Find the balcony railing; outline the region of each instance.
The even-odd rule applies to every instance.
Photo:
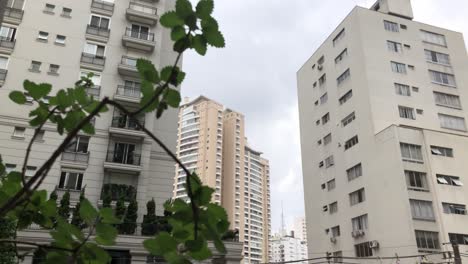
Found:
[[[127,66],[134,67],[136,68],[137,60],[136,58],[126,57],[128,56],[122,56],[121,63],[122,64]]]
[[[62,155],[62,161],[67,161],[81,163],[88,163],[89,161],[89,153],[71,152],[63,152]]]
[[[7,7],[5,7],[4,16],[10,18],[21,20],[22,20],[24,12],[23,10],[15,8]]]
[[[15,46],[15,40],[10,38],[0,37],[0,47],[4,48],[13,49]]]
[[[100,9],[108,12],[113,13],[114,9],[114,3],[108,2],[107,1],[93,0],[91,6],[93,8]]]
[[[92,87],[86,88],[86,93],[91,96],[99,97],[100,96],[101,86],[94,86]]]
[[[86,53],[82,53],[81,60],[82,63],[86,63],[100,66],[104,66],[105,64],[105,60],[106,60],[104,56],[100,56],[93,54]]]
[[[157,13],[157,8],[152,6],[142,4],[135,2],[130,2],[129,9],[137,11],[143,13],[151,15],[156,15]]]
[[[105,201],[106,197],[113,201],[117,201],[121,198],[128,202],[136,198],[137,190],[134,186],[122,184],[114,184],[108,183],[110,184],[104,184],[101,193],[101,199]]]
[[[117,95],[126,96],[126,97],[141,98],[141,89],[138,87],[131,87],[123,85],[118,85],[117,90]]]
[[[92,25],[87,25],[87,28],[86,33],[89,34],[98,36],[102,37],[107,38],[110,36],[110,29],[108,28],[97,27]]]
[[[137,31],[130,28],[126,28],[125,35],[125,36],[137,39],[139,39],[147,41],[154,41],[154,33],[144,32]]]
[[[111,126],[115,128],[120,128],[132,130],[140,130],[140,129],[137,124],[137,122],[144,126],[144,121],[133,118],[130,118],[126,116],[115,116],[117,117],[113,117]]]
[[[118,152],[110,151],[107,154],[106,161],[108,162],[122,164],[138,166],[140,166],[141,159],[141,155],[139,154],[126,154],[122,152]]]

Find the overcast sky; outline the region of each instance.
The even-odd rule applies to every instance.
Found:
[[[270,160],[271,171],[272,217],[273,233],[280,229],[281,201],[283,201],[286,224],[292,224],[295,217],[304,215],[304,208],[296,83],[296,71],[356,5],[370,7],[376,0],[215,0],[215,16],[218,20],[227,42],[227,48],[217,50],[211,49],[205,58],[192,53],[185,54],[183,66],[188,75],[182,87],[182,95],[193,98],[202,94],[226,106],[244,114],[246,118],[246,134],[252,147],[264,152],[264,157]],[[468,37],[468,0],[412,0],[415,20],[465,33]]]

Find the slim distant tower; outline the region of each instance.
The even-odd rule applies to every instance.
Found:
[[[303,167],[309,253],[310,257],[324,256],[323,252],[331,252],[336,257],[343,256],[358,257],[409,255],[452,250],[443,243],[456,240],[464,250],[468,250],[468,220],[466,208],[468,197],[466,174],[468,170],[468,136],[466,123],[468,104],[468,58],[463,37],[460,33],[414,21],[410,0],[379,0],[369,9],[356,7],[297,72]],[[441,253],[426,257],[431,261],[441,262]],[[402,259],[400,263],[414,263],[415,259]]]

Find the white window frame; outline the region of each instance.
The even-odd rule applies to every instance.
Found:
[[[62,171],[59,179],[59,183],[58,185],[60,189],[66,190],[70,190],[79,191],[81,190],[83,186],[84,172],[82,172],[63,170],[65,171]],[[73,182],[73,187],[69,188],[69,183],[71,175],[71,174],[75,174],[76,176],[74,184]],[[62,181],[62,177],[65,177],[63,182],[63,186],[60,186],[60,182]],[[79,187],[78,184],[78,183],[80,180],[81,177],[81,182]]]
[[[110,29],[111,27],[111,23],[112,21],[111,17],[103,15],[99,15],[99,14],[92,13],[90,16],[89,21],[89,25],[91,25],[91,23],[93,16],[98,17],[100,20],[99,27],[97,28],[104,29]],[[101,27],[101,23],[103,18],[109,20],[108,27],[109,28],[105,28]]]
[[[460,98],[458,95],[456,95],[445,93],[434,91],[433,94],[434,94],[434,98],[436,105],[451,108],[458,109],[462,109]]]
[[[3,60],[5,62],[3,66],[3,63],[0,63],[0,68],[0,69],[4,69],[4,70],[8,69],[8,65],[9,65],[10,58],[6,56],[0,56],[0,62]],[[6,67],[3,67],[4,66]]]
[[[447,47],[447,43],[446,38],[445,36],[441,34],[428,31],[424,30],[420,30],[421,34],[421,37],[423,41],[424,42],[440,46],[445,47]]]
[[[50,34],[47,32],[43,31],[39,31],[38,34],[38,35],[37,39],[43,41],[48,41],[48,38]]]
[[[333,40],[332,43],[333,41],[333,46],[336,46],[340,41],[341,40],[346,36],[346,31],[344,27],[336,36]]]
[[[411,96],[411,89],[409,85],[402,84],[398,83],[394,83],[395,90],[396,94],[403,96]]]
[[[63,45],[67,44],[66,43],[66,36],[64,35],[57,34],[56,36],[55,43]],[[61,37],[63,37],[63,42],[61,39],[60,41]]]
[[[20,138],[25,138],[26,130],[26,128],[24,127],[14,127],[13,136],[13,137]]]
[[[391,61],[391,66],[392,72],[402,74],[407,74],[407,65],[405,64],[393,61]]]
[[[420,145],[411,144],[409,143],[405,143],[401,142],[400,145],[401,154],[403,161],[414,162],[419,163],[423,163],[423,159],[422,148]]]
[[[435,221],[435,215],[432,203],[432,201],[418,200],[414,199],[410,199],[410,205],[412,214],[412,218],[416,220]]]
[[[461,117],[444,114],[439,113],[438,116],[439,116],[440,124],[441,128],[459,131],[467,131],[465,118]],[[458,122],[461,124],[454,124]]]
[[[362,168],[362,164],[360,163],[346,170],[347,176],[348,181],[352,181],[362,176],[363,174]]]
[[[398,106],[399,114],[400,118],[412,120],[416,120],[416,116],[414,108],[403,106]]]
[[[399,32],[399,27],[398,23],[392,22],[393,21],[384,20],[384,27],[386,31],[393,32]]]
[[[457,87],[455,76],[453,74],[441,72],[433,70],[429,70],[429,74],[431,79],[431,82],[436,84],[446,86],[453,87]]]
[[[389,51],[397,53],[402,53],[403,51],[403,47],[401,43],[393,41],[387,40],[387,47]]]
[[[350,70],[349,68],[343,72],[337,79],[337,83],[338,87],[340,85],[344,82],[350,78]]]
[[[346,117],[342,119],[341,123],[343,127],[345,127],[351,123],[356,119],[355,112],[353,112],[347,116]]]
[[[359,216],[351,219],[352,227],[352,231],[363,231],[368,229],[368,215],[366,214]]]

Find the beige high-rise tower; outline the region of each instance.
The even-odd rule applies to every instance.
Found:
[[[468,250],[468,219],[466,207],[468,203],[467,179],[468,163],[468,136],[466,122],[468,115],[468,58],[462,34],[438,27],[414,21],[410,0],[379,0],[370,8],[355,7],[297,72],[306,217],[309,257],[323,257],[327,251],[337,257],[387,257],[416,255],[435,253],[427,258],[435,263],[443,261],[441,251],[452,251],[451,241],[460,244],[460,252]],[[399,263],[416,263],[417,258],[400,259]],[[363,260],[344,259],[343,262],[374,263]]]
[[[178,156],[187,168],[196,172],[204,183],[215,189],[214,201],[220,204],[226,209],[232,229],[239,229],[239,239],[244,242],[244,263],[258,263],[268,261],[268,243],[270,228],[269,164],[267,160],[261,157],[261,153],[249,147],[246,141],[244,131],[244,116],[230,109],[226,109],[220,104],[203,96],[201,96],[192,101],[188,101],[180,108],[179,117]],[[186,198],[184,187],[186,176],[179,166],[176,166],[174,193],[174,198]]]

